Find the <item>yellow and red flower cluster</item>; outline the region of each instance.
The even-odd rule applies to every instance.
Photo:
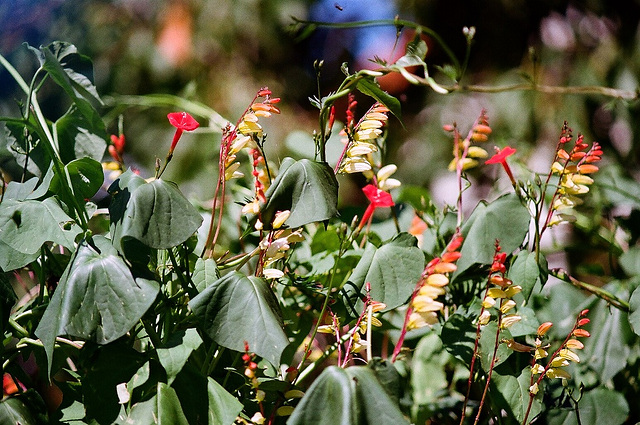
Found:
[[[498,311],[498,324],[501,329],[505,329],[510,327],[521,320],[521,316],[514,314],[506,314],[516,306],[516,302],[512,298],[518,293],[522,291],[522,287],[513,283],[514,282],[505,277],[506,271],[506,264],[507,254],[501,251],[501,247],[496,242],[496,248],[488,282],[488,287],[482,302],[482,311],[479,318],[479,325],[485,325],[491,320],[491,309],[495,307]]]
[[[565,222],[575,222],[575,217],[570,209],[583,203],[579,196],[588,193],[593,180],[589,175],[597,172],[599,168],[594,164],[600,161],[603,153],[599,144],[595,141],[590,147],[584,140],[584,136],[579,135],[572,148],[568,151],[564,148],[573,138],[571,130],[565,121],[555,157],[550,171],[559,177],[558,188],[554,194],[547,218],[546,226],[550,227]]]
[[[456,236],[447,247],[445,253],[440,257],[435,258],[427,264],[421,280],[417,294],[412,299],[409,307],[410,312],[406,326],[407,330],[419,328],[429,325],[435,324],[438,320],[437,313],[443,309],[444,305],[435,299],[445,293],[444,287],[449,284],[449,275],[458,269],[455,263],[459,258],[461,254],[458,250],[463,242],[463,236]]]
[[[453,153],[454,157],[447,168],[451,171],[455,171],[459,168],[465,170],[472,168],[478,165],[478,159],[489,157],[486,150],[478,146],[471,145],[474,143],[483,143],[488,141],[488,138],[492,131],[488,123],[485,111],[482,111],[480,115],[472,127],[466,138],[462,141],[459,131],[455,125],[446,125],[443,127],[445,131],[453,133],[454,141]]]

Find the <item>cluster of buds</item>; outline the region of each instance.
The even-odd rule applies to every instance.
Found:
[[[243,173],[239,171],[240,164],[237,160],[237,153],[246,148],[252,161],[252,172],[255,182],[255,197],[252,207],[256,211],[259,207],[259,203],[266,200],[264,194],[270,183],[265,161],[261,148],[264,138],[263,128],[258,122],[261,117],[265,118],[281,112],[276,105],[281,99],[271,97],[272,92],[267,88],[263,88],[258,91],[251,104],[242,115],[234,129],[229,128],[225,129],[221,151],[221,160],[224,165],[224,180],[243,177]]]
[[[564,147],[573,140],[572,132],[565,121],[562,131],[555,157],[550,171],[559,177],[558,187],[553,197],[550,209],[547,216],[546,226],[552,226],[564,222],[571,222],[576,220],[570,209],[583,202],[578,196],[589,192],[589,185],[593,184],[593,180],[589,175],[598,171],[598,167],[594,164],[600,161],[603,152],[599,144],[595,141],[590,147],[584,140],[584,135],[579,135],[571,149],[567,151]]]
[[[332,313],[332,324],[318,326],[318,332],[335,335],[338,346],[337,352],[338,356],[338,365],[345,368],[354,354],[358,353],[365,349],[371,354],[371,348],[369,344],[369,340],[364,338],[370,334],[369,330],[370,326],[381,327],[382,323],[374,314],[386,309],[386,304],[372,300],[369,294],[371,284],[367,283],[367,294],[364,300],[364,307],[354,326],[350,329],[341,325],[338,316]],[[371,359],[370,354],[366,358]]]
[[[345,149],[342,157],[338,164],[337,172],[342,173],[363,173],[369,179],[373,178],[373,168],[374,164],[373,153],[378,151],[383,128],[387,124],[389,108],[380,103],[375,103],[356,125],[354,125],[353,111],[357,103],[351,96],[349,106],[347,113],[347,122],[345,127],[340,134],[346,137],[342,139],[345,144]]]
[[[292,243],[301,242],[304,240],[301,229],[294,231],[290,229],[283,229],[270,232],[269,236],[260,241],[259,247],[262,251],[261,256],[263,266],[262,273],[265,278],[272,279],[284,276],[284,272],[278,269],[269,267],[275,262],[285,257]],[[275,223],[278,219],[276,214],[274,222],[274,229],[276,224],[280,224],[278,227],[280,227],[282,223]]]
[[[563,368],[570,365],[570,362],[580,363],[580,359],[578,355],[574,350],[580,350],[584,348],[584,344],[576,338],[591,336],[589,332],[582,327],[591,322],[586,316],[590,310],[586,309],[580,312],[573,327],[567,336],[557,349],[549,356],[548,351],[550,344],[542,342],[544,337],[553,325],[553,322],[546,322],[541,324],[538,328],[535,341],[534,346],[519,343],[512,340],[506,341],[508,347],[515,351],[532,353],[533,356],[531,374],[531,385],[529,389],[531,396],[535,396],[539,390],[539,384],[545,378],[551,378],[570,379],[572,375]],[[539,362],[544,359],[547,359],[545,366]]]
[[[514,284],[511,280],[505,277],[506,271],[506,265],[507,253],[501,252],[501,248],[497,241],[496,242],[494,258],[491,267],[486,291],[482,303],[482,310],[479,319],[479,325],[486,325],[491,319],[491,309],[494,308],[498,310],[498,324],[501,329],[506,329],[510,327],[521,320],[521,316],[514,314],[506,314],[516,306],[516,302],[512,298],[518,293],[522,291],[522,287]]]
[[[492,131],[488,123],[485,111],[482,111],[480,115],[472,127],[465,139],[461,141],[461,135],[455,125],[446,125],[442,128],[448,132],[452,133],[454,138],[453,158],[448,167],[449,171],[455,171],[459,168],[465,170],[472,168],[478,165],[478,159],[485,158],[489,155],[486,150],[478,146],[473,145],[473,143],[483,143],[488,141],[488,138]]]
[[[442,311],[444,305],[435,299],[446,292],[444,288],[449,282],[449,275],[457,270],[455,262],[462,256],[458,250],[462,243],[464,237],[457,235],[447,247],[445,253],[440,257],[436,257],[428,263],[418,284],[409,306],[408,319],[405,329],[410,330],[432,325],[437,322],[437,312]]]

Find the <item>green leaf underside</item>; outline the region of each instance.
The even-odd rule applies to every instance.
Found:
[[[416,238],[406,233],[401,233],[387,243],[378,248],[369,242],[361,258],[349,279],[352,284],[344,287],[348,297],[353,302],[365,294],[364,286],[367,282],[371,284],[371,299],[387,304],[387,309],[393,309],[405,303],[410,296],[423,270],[424,264],[424,256],[417,244]]]
[[[50,369],[55,337],[63,335],[94,340],[100,344],[106,344],[115,340],[129,331],[138,321],[155,300],[159,288],[156,282],[138,278],[134,279],[124,261],[120,258],[108,239],[96,235],[91,242],[83,240],[60,280],[59,284],[36,330],[36,335],[42,340],[49,362]]]
[[[305,159],[297,161],[290,158],[285,158],[281,165],[279,173],[265,194],[267,201],[262,207],[260,213],[260,218],[267,230],[278,211],[290,210],[290,215],[285,224],[291,228],[301,227],[306,224],[328,220],[337,214],[338,184],[332,169],[327,163],[312,161]]]
[[[401,119],[401,105],[399,100],[393,96],[382,90],[372,77],[359,80],[357,84],[357,89],[364,94],[373,98],[385,106],[399,119]]]
[[[189,423],[183,411],[178,398],[174,389],[164,383],[161,382],[157,384],[157,393],[149,400],[135,404],[132,408],[125,422],[127,424],[144,424],[151,423],[159,425],[188,425]],[[148,421],[153,418],[152,422]]]
[[[215,260],[198,258],[195,265],[192,277],[192,280],[198,292],[202,292],[208,285],[220,278],[220,276]]]
[[[241,273],[235,271],[209,284],[207,288],[190,302],[189,306],[200,321],[205,332],[218,344],[236,351],[243,352],[245,340],[249,345],[249,350],[266,359],[274,365],[279,365],[280,357],[284,349],[288,344],[288,340],[283,328],[282,320],[277,302],[270,288],[264,279],[253,277],[248,277]]]
[[[408,424],[398,407],[396,402],[389,396],[376,377],[375,373],[369,367],[351,367],[347,369],[342,369],[335,366],[330,366],[316,379],[300,402],[287,422],[288,425],[301,425],[312,424],[316,425],[397,424]]]

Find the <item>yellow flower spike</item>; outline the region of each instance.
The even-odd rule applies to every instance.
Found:
[[[474,142],[482,143],[488,141],[488,135],[486,134],[481,133],[477,132],[473,132],[471,136],[471,140]]]
[[[375,128],[371,129],[369,129],[361,130],[357,131],[354,137],[356,141],[365,141],[375,139],[379,137],[382,133],[382,130]]]
[[[331,334],[335,334],[335,329],[333,325],[320,325],[317,330],[317,332],[322,333]]]
[[[385,180],[387,179],[397,171],[397,166],[394,164],[388,164],[383,167],[377,172],[376,176],[378,180]]]
[[[522,318],[521,316],[517,315],[513,314],[515,315],[508,315],[503,317],[502,320],[501,327],[502,329],[506,329],[510,327],[521,320]]]
[[[478,320],[480,325],[485,325],[488,323],[489,323],[491,316],[490,312],[488,310],[484,310],[481,315],[480,315]]]
[[[470,146],[468,150],[468,156],[472,158],[486,158],[489,156],[488,155],[487,151],[479,147],[474,146]]]
[[[578,174],[574,174],[572,177],[573,182],[577,184],[588,185],[592,184],[594,181],[592,178],[586,175]]]
[[[500,308],[501,313],[505,313],[512,309],[512,308],[516,306],[516,305],[515,301],[511,300],[508,300],[508,301],[502,304]]]
[[[584,344],[578,340],[576,339],[571,339],[567,341],[566,346],[567,348],[572,349],[582,349],[584,348]]]
[[[565,348],[566,349],[559,350],[561,351],[557,354],[561,357],[574,362],[579,363],[580,359],[578,355],[570,350]]]
[[[302,231],[303,230],[299,229],[287,236],[286,239],[289,243],[292,243],[301,242],[305,240],[304,236],[302,235]]]
[[[519,285],[512,285],[505,290],[505,293],[508,298],[511,298],[518,293],[519,293],[522,291],[522,287]]]
[[[370,112],[365,115],[365,119],[368,120],[376,120],[384,122],[388,119],[386,114],[379,112]]]
[[[539,384],[535,383],[533,385],[529,387],[529,392],[533,395],[535,396],[539,391],[538,385]]]
[[[284,276],[284,272],[280,270],[272,268],[267,268],[263,269],[263,277],[267,279],[275,279],[280,278]]]
[[[462,160],[462,170],[467,170],[472,168],[478,165],[478,161],[474,159],[467,157],[463,159]],[[448,171],[455,171],[457,167],[455,158],[449,163],[448,167]]]
[[[544,368],[542,365],[535,363],[537,364],[534,364],[531,371],[532,375],[535,375],[540,374],[544,372]]]
[[[272,115],[270,112],[261,110],[257,110],[259,111],[255,111],[254,114],[258,117],[262,117],[267,118],[271,116]]]
[[[265,391],[261,390],[257,390],[255,400],[259,402],[264,401],[266,395]]]
[[[535,360],[539,360],[547,357],[548,353],[544,348],[537,348],[535,351],[534,356]]]
[[[486,296],[482,302],[482,306],[486,309],[491,308],[496,304],[496,300],[493,298]]]
[[[438,287],[442,287],[446,286],[449,282],[449,281],[448,277],[443,274],[439,273],[435,273],[428,276],[426,280],[426,284],[429,285]]]
[[[569,165],[568,164],[565,168],[565,173],[573,174],[578,172],[578,170],[577,165],[573,164]]]
[[[553,367],[564,367],[569,365],[569,361],[564,358],[560,356],[556,356],[550,363],[552,368]]]
[[[273,229],[279,229],[285,222],[289,217],[291,213],[289,209],[284,211],[278,211],[275,215],[272,225]]]
[[[365,120],[359,125],[358,130],[377,129],[383,126],[383,122],[376,120]]]
[[[407,324],[407,329],[416,329],[424,327],[433,325],[438,321],[436,312],[427,312],[421,313],[414,311],[410,316],[409,320]]]
[[[551,171],[556,174],[560,174],[563,173],[565,167],[558,162],[554,162],[551,167]]]
[[[375,317],[371,317],[371,325],[377,327],[382,327],[383,324],[382,323],[379,319]]]
[[[225,159],[225,167],[229,167],[235,160],[238,157],[234,154],[230,154],[232,155],[228,155]]]
[[[240,135],[239,137],[236,137],[232,144],[230,148],[230,154],[234,154],[238,152],[247,146],[252,139],[248,136],[244,135]]]
[[[243,120],[244,122],[251,123],[256,123],[258,122],[258,118],[255,114],[251,113],[248,113],[244,115]]]
[[[225,171],[225,180],[231,180],[231,179],[240,177],[244,174],[240,173],[241,175],[236,174],[236,172],[241,164],[239,162],[235,162],[227,167]]]
[[[347,157],[356,157],[360,156],[367,155],[378,150],[374,144],[362,142],[355,142],[347,151]]]
[[[570,379],[571,375],[565,370],[563,369],[549,368],[545,376],[551,378]]]
[[[434,299],[441,295],[445,294],[445,290],[441,287],[439,287],[428,285],[423,285],[420,289],[418,294],[422,296],[427,296]]]
[[[347,158],[344,162],[342,167],[342,171],[350,174],[368,171],[372,168],[370,163],[363,158],[359,157],[353,158]]]
[[[487,291],[487,295],[492,298],[496,299],[503,298],[507,298],[507,296],[506,292],[499,288],[491,288]]]
[[[401,182],[399,180],[392,178],[388,178],[383,180],[379,180],[378,185],[379,188],[384,191],[389,191],[396,188],[401,186]]]
[[[252,122],[246,121],[242,121],[238,126],[238,130],[241,134],[245,135],[256,134],[260,136],[262,132],[262,128],[259,124]]]
[[[440,302],[438,302],[429,297],[419,295],[414,298],[412,304],[416,312],[421,312],[438,311],[442,309],[444,305]]]
[[[258,214],[260,210],[260,205],[258,199],[246,204],[242,207],[241,212],[243,214]]]
[[[371,304],[372,312],[374,313],[379,312],[385,309],[386,309],[387,305],[381,302],[376,301],[372,301]]]

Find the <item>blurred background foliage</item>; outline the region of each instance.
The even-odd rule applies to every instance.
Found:
[[[270,160],[276,163],[287,154],[313,156],[311,136],[318,119],[307,98],[318,93],[313,60],[325,60],[320,81],[322,95],[336,88],[341,79],[340,64],[347,61],[351,69],[374,66],[369,60],[376,56],[391,60],[403,54],[403,44],[413,36],[409,30],[397,31],[393,26],[309,31],[291,18],[333,21],[392,19],[397,15],[429,27],[439,34],[462,62],[467,47],[461,28],[475,26],[476,32],[469,63],[461,84],[504,85],[535,79],[538,83],[558,86],[593,85],[636,91],[640,72],[640,2],[636,0],[588,1],[541,0],[533,2],[521,0],[450,1],[434,0],[269,0],[209,1],[187,0],[162,1],[144,0],[9,0],[11,6],[0,9],[0,50],[27,77],[36,67],[34,58],[21,43],[37,46],[56,40],[70,41],[95,62],[95,81],[106,102],[107,131],[118,133],[118,113],[122,113],[127,145],[126,160],[150,176],[156,156],[163,157],[173,132],[165,117],[174,106],[109,110],[117,102],[138,102],[128,95],[170,94],[205,104],[233,123],[260,87],[267,86],[282,99],[282,114],[266,122]],[[403,122],[391,122],[386,162],[399,164],[398,178],[405,184],[428,185],[437,204],[454,203],[455,192],[449,189],[455,176],[445,170],[451,158],[450,140],[441,125],[456,122],[464,133],[484,107],[493,128],[492,144],[517,146],[524,165],[542,173],[548,170],[562,122],[567,119],[574,130],[602,143],[608,163],[620,165],[627,176],[638,178],[638,102],[596,95],[556,95],[519,91],[491,94],[460,91],[445,96],[389,77],[382,86],[402,101]],[[166,177],[180,183],[187,194],[203,203],[213,195],[221,120],[214,120],[181,142]],[[469,195],[468,207],[475,205],[474,197],[491,197],[492,180],[500,176],[498,167],[484,167],[469,174],[477,190]],[[17,115],[18,89],[4,69],[0,73],[0,115]],[[44,87],[39,96],[48,116],[54,120],[67,109],[53,85]],[[448,59],[438,44],[426,37],[430,49],[426,59],[439,82],[452,84],[444,75],[438,75],[435,66],[447,66]],[[362,202],[361,194],[341,198],[346,204]],[[361,98],[359,113],[364,113],[372,102]]]

